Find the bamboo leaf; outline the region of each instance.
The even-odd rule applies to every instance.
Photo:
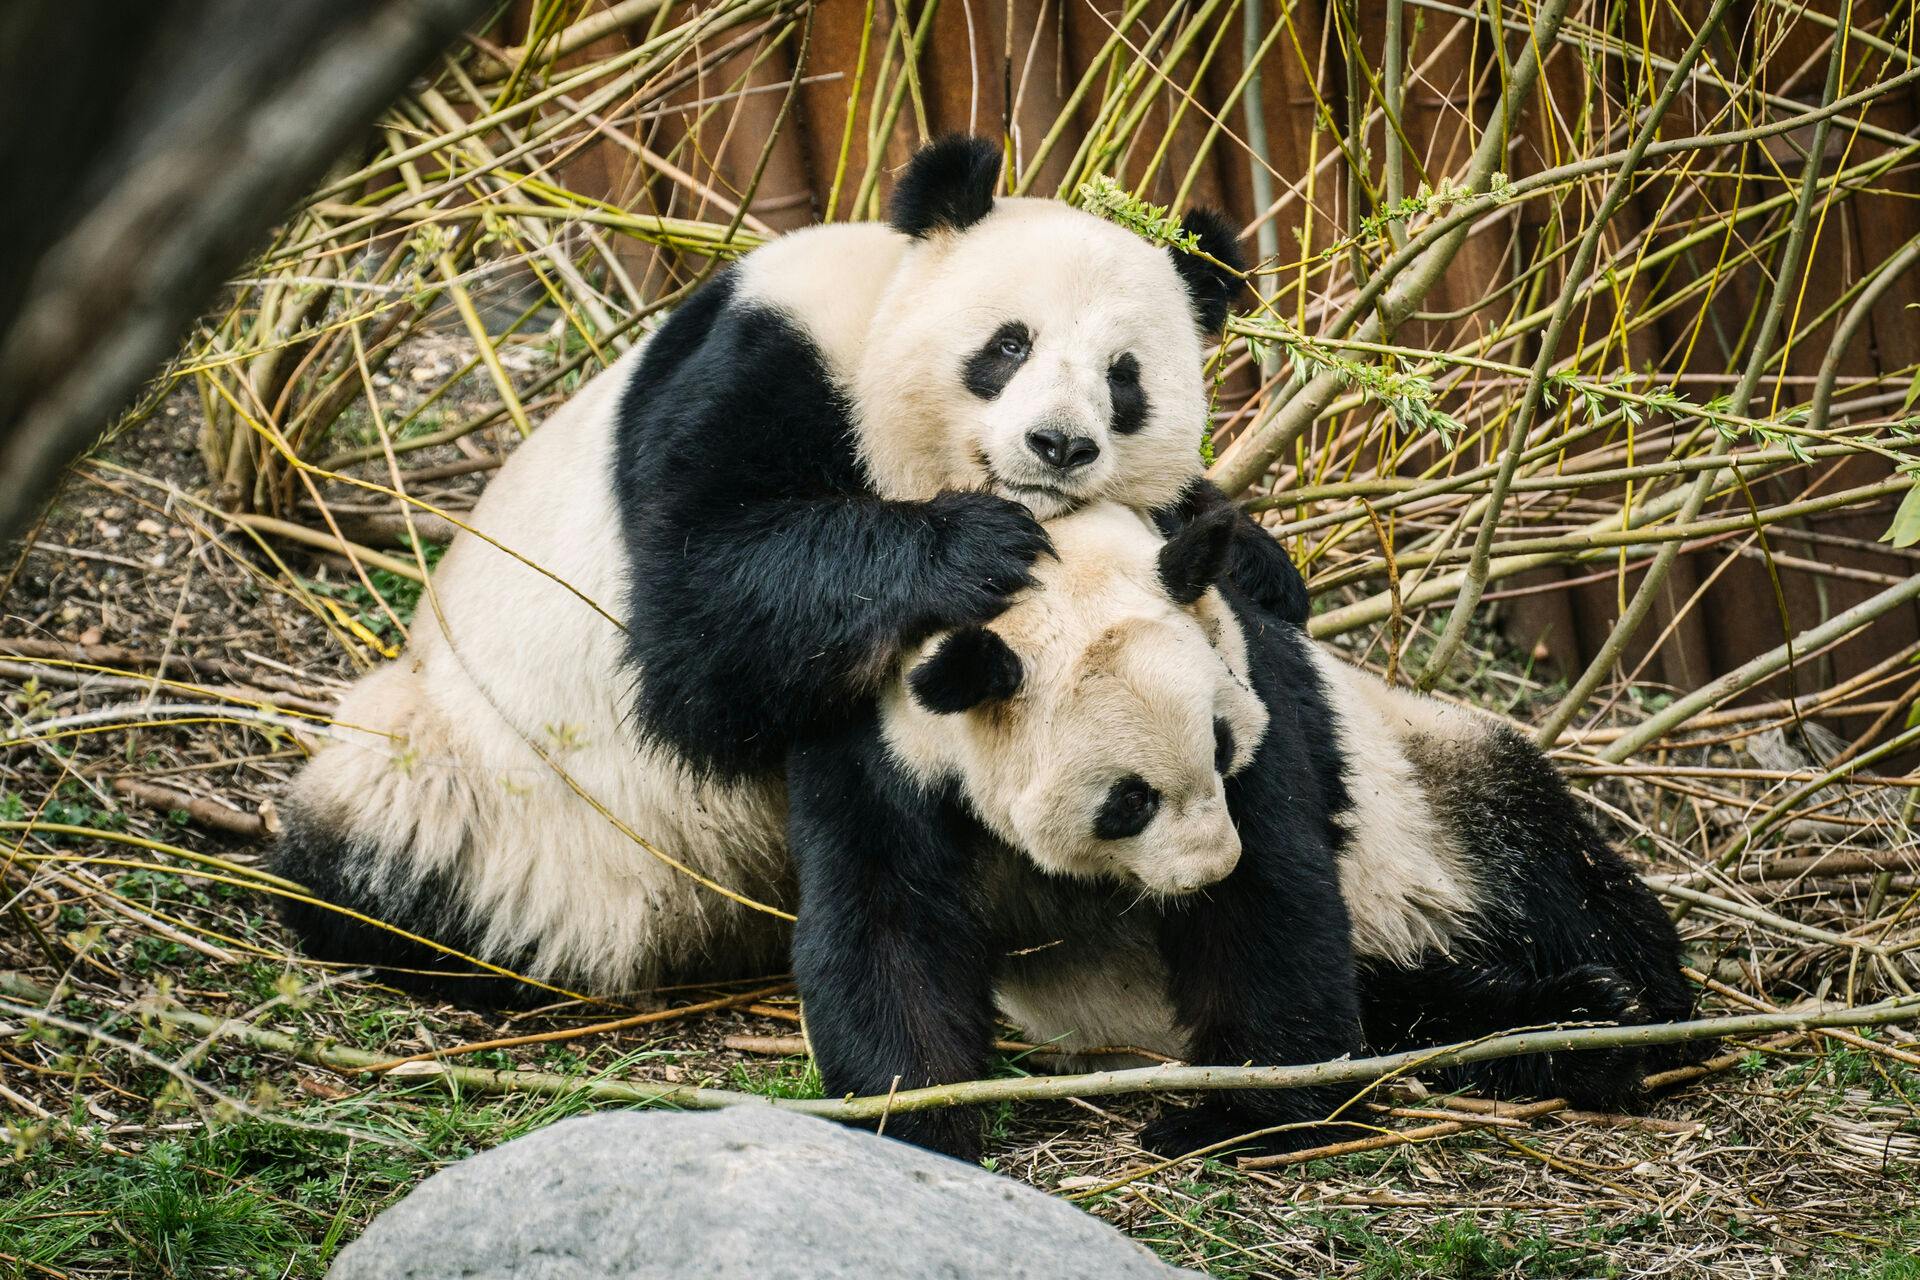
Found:
[[[1920,542],[1920,483],[1906,492],[1887,532],[1879,541],[1890,543],[1894,548],[1904,548]]]

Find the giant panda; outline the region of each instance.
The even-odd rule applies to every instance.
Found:
[[[1033,1036],[1078,1053],[1136,1048],[1207,1062],[1305,1062],[1361,1053],[1364,1041],[1337,864],[1344,788],[1304,653],[1246,636],[1214,584],[1227,555],[1234,513],[1218,506],[1166,543],[1140,513],[1104,503],[1048,522],[1057,557],[1035,565],[1036,585],[993,622],[933,638],[909,653],[863,719],[798,744],[788,759],[790,849],[800,887],[792,960],[825,1092],[870,1094],[976,1077],[984,1070],[996,1003]],[[1142,1139],[1153,1149],[1186,1151],[1215,1139],[1282,1124],[1294,1142],[1324,1141],[1341,1089],[1248,1093],[1163,1118]],[[887,1133],[968,1158],[979,1151],[978,1117],[958,1109],[890,1115]]]
[[[1263,613],[1218,578],[1230,516],[1207,512],[1166,540],[1134,511],[1099,505],[1049,523],[1058,559],[1035,567],[1036,586],[992,623],[930,638],[907,657],[867,724],[797,750],[790,768],[790,821],[801,896],[793,959],[827,1093],[873,1093],[976,1076],[983,1067],[994,1002],[1033,1039],[1080,1052],[1132,1048],[1202,1063],[1287,1063],[1442,1043],[1542,1023],[1671,1021],[1691,1015],[1676,931],[1651,894],[1597,833],[1540,753],[1492,719],[1394,689]],[[1161,1117],[1141,1141],[1169,1155],[1262,1129],[1256,1149],[1298,1149],[1327,1139],[1325,1120],[1350,1090],[1228,1094]],[[1500,1059],[1448,1073],[1447,1084],[1610,1107],[1631,1101],[1654,1057],[1632,1049]],[[890,1118],[888,1132],[967,1156],[978,1148],[977,1122],[962,1113],[924,1112]]]
[[[1047,545],[1036,518],[1097,498],[1184,510],[1207,500],[1197,447],[1207,408],[1201,357],[1237,286],[1232,235],[1215,215],[1187,217],[1212,261],[1155,248],[1122,228],[1053,200],[995,199],[999,151],[978,139],[949,139],[919,152],[896,185],[890,223],[814,227],[767,243],[696,290],[650,338],[591,381],[512,454],[431,578],[405,656],[352,686],[332,732],[290,788],[275,870],[311,890],[284,910],[309,950],[326,959],[381,966],[403,984],[482,1004],[539,997],[446,957],[424,939],[551,987],[602,994],[783,967],[788,878],[782,756],[795,734],[829,729],[875,689],[903,643],[998,612]],[[1235,527],[1233,574],[1277,608],[1304,618],[1305,586],[1273,539],[1243,520]]]

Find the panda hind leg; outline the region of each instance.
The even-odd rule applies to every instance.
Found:
[[[376,873],[383,855],[291,805],[287,817],[287,827],[269,858],[270,870],[304,888],[305,896],[281,898],[278,913],[309,955],[326,962],[373,969],[376,979],[409,992],[482,1012],[528,1009],[554,1000],[553,992],[496,974],[486,973],[408,935],[430,939],[455,952],[473,956],[481,950],[480,934],[454,905],[461,900],[456,886],[443,873],[425,872],[403,877]],[[519,955],[499,962],[502,969],[523,970],[532,958]]]
[[[1516,1030],[1568,1024],[1638,1025],[1652,1021],[1632,981],[1607,965],[1587,963],[1541,977],[1510,965],[1475,966],[1449,961],[1433,961],[1415,968],[1375,970],[1362,979],[1363,1003],[1368,1036],[1376,1050],[1384,1052],[1469,1040]],[[1600,1110],[1629,1109],[1644,1098],[1643,1079],[1657,1065],[1644,1046],[1527,1054],[1487,1060],[1433,1073],[1441,1087],[1503,1098],[1565,1098],[1577,1107]]]
[[[1192,1034],[1190,1057],[1198,1063],[1278,1065],[1323,1062],[1366,1051],[1348,920],[1325,849],[1300,842],[1285,850],[1242,809],[1243,863],[1214,891],[1169,905],[1161,920],[1161,945],[1176,1014]],[[1349,1086],[1331,1085],[1292,1089],[1225,1091],[1185,1109],[1168,1111],[1142,1131],[1141,1145],[1160,1155],[1180,1155],[1230,1140],[1241,1154],[1285,1154],[1358,1138],[1370,1131],[1343,1119],[1354,1095]]]

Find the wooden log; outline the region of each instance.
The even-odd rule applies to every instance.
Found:
[[[68,462],[96,438],[162,363],[223,280],[422,65],[491,7],[484,0],[161,0],[130,6],[103,0],[9,0],[0,20],[0,169],[9,175],[0,193],[0,422],[0,539],[19,534]]]

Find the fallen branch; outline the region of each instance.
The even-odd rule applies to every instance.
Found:
[[[784,1057],[805,1056],[809,1053],[804,1036],[777,1036],[737,1034],[723,1037],[722,1044],[727,1049],[764,1056]]]
[[[1878,851],[1832,851],[1818,854],[1781,857],[1741,866],[1732,872],[1742,882],[1790,881],[1805,878],[1842,877],[1868,873],[1920,874],[1920,854],[1910,848]],[[1712,883],[1711,875],[1703,872],[1690,877],[1676,878],[1675,883]]]
[[[271,831],[265,815],[236,809],[211,798],[199,796],[135,779],[123,777],[113,780],[113,791],[140,806],[163,812],[183,812],[198,825],[249,839],[262,839]]]
[[[424,582],[424,576],[415,564],[346,540],[325,531],[313,529],[293,522],[261,515],[236,514],[229,517],[236,523],[260,533],[343,555],[415,582]]]
[[[44,659],[27,662],[12,662],[0,657],[0,677],[24,681],[34,679],[45,685],[75,688],[87,692],[117,690],[140,693],[150,693],[161,687],[185,690],[240,703],[302,711],[318,716],[329,716],[334,708],[334,703],[291,694],[242,686],[217,686],[189,683],[154,677],[104,674],[86,667],[76,670],[63,665],[48,665],[60,660]]]
[[[1550,1099],[1525,1105],[1476,1099],[1451,1100],[1464,1109],[1468,1106],[1484,1115],[1463,1118],[1285,1154],[1240,1159],[1238,1166],[1244,1169],[1261,1169],[1433,1140],[1473,1128],[1493,1126],[1504,1120],[1524,1125],[1528,1121],[1553,1115],[1566,1119],[1615,1127],[1641,1126],[1682,1133],[1696,1131],[1699,1126],[1657,1121],[1642,1117],[1574,1110],[1566,1099]],[[1645,1077],[1643,1088],[1650,1092],[1692,1082],[1735,1066],[1747,1056],[1744,1050]],[[1783,1042],[1799,1038],[1792,1036],[1781,1038]]]
[[[1543,1052],[1671,1044],[1748,1035],[1878,1025],[1920,1020],[1920,995],[1853,1008],[1832,1005],[1791,1012],[1746,1015],[1630,1027],[1584,1027],[1515,1033],[1464,1044],[1364,1058],[1285,1066],[1161,1066],[1071,1075],[976,1080],[845,1099],[777,1099],[694,1085],[581,1078],[540,1071],[496,1070],[417,1061],[386,1071],[385,1079],[437,1079],[451,1086],[493,1093],[516,1093],[703,1109],[749,1104],[773,1106],[842,1121],[868,1121],[892,1113],[1004,1102],[1027,1102],[1104,1095],[1249,1089],[1288,1089],[1337,1084],[1369,1083],[1409,1073]],[[309,1042],[233,1020],[223,1020],[177,1008],[161,1008],[153,1016],[214,1038],[227,1037],[333,1070],[355,1074],[392,1060],[329,1042]],[[0,971],[0,990],[43,1000],[48,993],[20,974]],[[1649,1086],[1691,1078],[1683,1068],[1649,1079]]]
[[[1835,1029],[1823,1029],[1815,1034],[1824,1039],[1830,1039],[1861,1051],[1881,1056],[1908,1066],[1920,1066],[1920,1054],[1899,1046],[1877,1042],[1846,1031]],[[1707,988],[1752,1009],[1763,1012],[1778,1012],[1778,1006],[1726,984],[1701,971],[1688,967],[1684,971],[1689,978]]]
[[[143,722],[159,724],[224,723],[259,724],[310,736],[335,736],[335,727],[321,722],[242,705],[198,703],[141,703],[111,706],[30,723],[17,732],[0,738],[0,749],[51,740],[100,725]]]
[[[459,527],[446,517],[423,511],[418,513],[386,512],[336,513],[343,536],[360,543],[391,542],[406,548],[415,538],[426,543],[448,543],[460,532]]]
[[[176,670],[195,676],[217,675],[253,688],[279,691],[331,706],[334,696],[329,690],[235,661],[170,653],[157,656],[111,643],[89,644],[48,638],[0,637],[0,657],[56,660],[79,667],[95,667],[122,673],[151,668],[161,673]]]
[[[383,1073],[416,1063],[441,1061],[451,1057],[534,1044],[568,1040],[669,1021],[693,1014],[737,1007],[789,989],[785,983],[753,991],[669,1009],[652,1011],[623,1018],[553,1031],[470,1043],[375,1063],[359,1069],[369,1072]]]
[[[1883,946],[1791,920],[1764,909],[1695,890],[1658,876],[1647,876],[1644,881],[1657,893],[1723,915],[1739,918],[1774,932],[1825,945],[1858,950],[1886,960],[1891,953]]]
[[[1178,1061],[1135,1046],[1099,1046],[1091,1048],[1067,1048],[1055,1045],[996,1039],[991,1046],[998,1052],[1026,1055],[1099,1057],[1113,1055],[1128,1055],[1171,1062]],[[807,1056],[809,1052],[804,1036],[736,1034],[723,1037],[723,1046],[736,1051],[763,1056]],[[749,1012],[760,1013],[758,1008]]]
[[[1368,1152],[1395,1146],[1408,1145],[1457,1134],[1471,1128],[1492,1127],[1504,1120],[1521,1123],[1566,1109],[1570,1104],[1564,1099],[1552,1099],[1529,1104],[1515,1105],[1482,1117],[1445,1121],[1409,1129],[1389,1131],[1358,1139],[1274,1155],[1242,1158],[1236,1164],[1243,1169],[1262,1169]]]

